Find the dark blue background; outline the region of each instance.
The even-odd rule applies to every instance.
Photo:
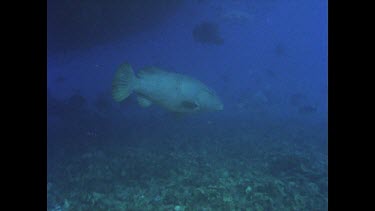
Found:
[[[128,61],[136,71],[143,66],[156,65],[169,70],[195,77],[214,89],[223,100],[224,110],[220,112],[206,113],[184,117],[184,127],[201,126],[202,122],[212,121],[219,125],[262,125],[266,127],[273,124],[290,125],[298,125],[304,128],[315,128],[317,135],[326,137],[327,121],[327,1],[270,0],[266,1],[145,1],[60,1],[48,0],[48,81],[49,103],[58,102],[54,109],[49,108],[49,133],[61,138],[56,128],[71,126],[70,121],[79,122],[80,128],[74,130],[74,134],[87,134],[87,130],[106,135],[111,127],[114,132],[119,125],[125,125],[121,132],[142,128],[150,131],[162,122],[170,119],[169,113],[155,106],[147,109],[138,106],[133,95],[122,104],[113,103],[110,96],[112,78],[119,64]],[[205,21],[209,21],[218,25],[220,34],[224,41],[222,45],[216,45],[196,42],[192,35],[193,27]],[[77,118],[85,112],[74,113],[75,101],[68,106],[70,98],[76,93],[84,98],[85,111],[93,112],[93,116],[98,113],[107,121],[85,116]],[[98,98],[107,104],[105,113],[97,107]],[[246,21],[235,17],[228,18],[228,14],[246,14]],[[290,103],[296,95],[298,103]],[[165,123],[166,128],[175,121],[172,117],[172,123]],[[55,117],[65,115],[65,119]],[[51,128],[55,128],[56,132],[50,132]]]

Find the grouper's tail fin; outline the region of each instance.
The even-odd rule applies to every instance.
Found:
[[[112,82],[112,95],[113,99],[117,102],[121,102],[122,101],[126,98],[133,92],[136,80],[136,78],[133,70],[130,64],[126,63],[123,63],[118,69]]]

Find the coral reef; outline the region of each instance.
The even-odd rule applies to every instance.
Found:
[[[112,151],[93,150],[76,157],[72,157],[56,167],[48,176],[47,192],[48,210],[173,210],[178,211],[201,210],[327,210],[327,172],[326,165],[317,165],[317,160],[307,152],[292,153],[294,149],[290,146],[286,148],[265,145],[258,149],[258,154],[232,153],[237,150],[219,142],[220,154],[217,148],[213,148],[208,138],[202,142],[200,148],[163,150],[162,149],[119,147]]]

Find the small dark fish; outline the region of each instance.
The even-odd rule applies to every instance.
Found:
[[[267,75],[268,76],[274,78],[276,77],[276,75],[275,71],[274,71],[270,69],[266,69],[265,72]]]
[[[56,78],[55,81],[57,83],[64,83],[66,80],[66,78],[62,76],[60,76]]]
[[[293,106],[301,106],[303,102],[304,101],[306,100],[306,96],[304,94],[300,93],[296,93],[292,95],[291,95],[289,99],[289,103]]]
[[[75,94],[71,96],[67,101],[67,105],[73,108],[82,108],[86,103],[86,98],[79,94]]]
[[[277,56],[281,56],[285,55],[286,51],[284,45],[280,43],[276,45],[275,49],[275,53]]]
[[[92,137],[97,137],[97,133],[94,131],[87,131],[86,135]]]
[[[231,78],[230,74],[224,73],[220,75],[220,81],[223,82],[230,82]]]
[[[111,98],[108,97],[109,93],[108,95],[105,91],[104,93],[97,95],[96,99],[93,104],[94,104],[94,105],[98,110],[99,111],[103,111],[109,109],[111,105]]]
[[[317,110],[318,109],[314,106],[309,105],[306,105],[299,107],[298,112],[302,114],[308,114],[315,113]]]
[[[224,41],[219,32],[219,28],[218,24],[205,21],[207,22],[202,22],[202,23],[195,26],[192,32],[193,37],[196,42],[218,45],[222,45]]]

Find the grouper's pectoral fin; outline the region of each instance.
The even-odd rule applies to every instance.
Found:
[[[142,107],[149,107],[152,103],[151,101],[141,96],[137,96],[137,100],[139,105]]]
[[[199,109],[199,104],[193,101],[182,101],[180,105],[183,108],[187,110],[191,110],[194,111]]]

